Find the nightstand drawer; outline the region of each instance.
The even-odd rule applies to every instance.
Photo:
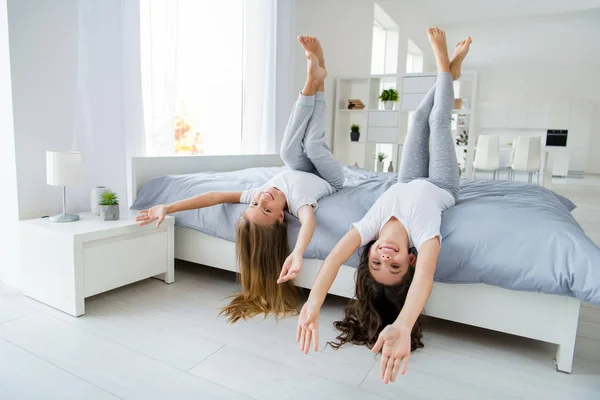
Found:
[[[394,127],[395,128],[383,127],[368,127],[368,142],[387,143],[396,143],[398,139],[398,128]]]
[[[92,296],[121,286],[164,273],[168,255],[168,233],[164,230],[159,230],[152,232],[147,231],[84,243],[82,255],[84,297]]]
[[[368,127],[398,127],[398,116],[399,118],[398,112],[390,111],[370,111],[368,119]]]

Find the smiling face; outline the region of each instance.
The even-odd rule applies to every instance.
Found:
[[[284,218],[284,211],[286,204],[286,197],[281,191],[273,187],[259,193],[253,197],[252,201],[245,212],[245,215],[248,220],[259,225],[272,225],[278,222],[283,222]]]
[[[371,247],[369,253],[369,270],[373,278],[379,283],[390,286],[399,284],[408,270],[410,265],[415,265],[416,259],[415,255],[409,252],[407,246],[402,246],[393,240],[379,238]]]

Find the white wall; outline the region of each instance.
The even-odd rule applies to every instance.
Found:
[[[73,212],[90,211],[89,192],[94,185],[107,185],[121,197],[122,210],[127,208],[127,185],[126,156],[132,129],[142,129],[141,125],[128,125],[124,115],[129,110],[138,117],[142,110],[131,106],[124,96],[124,87],[133,82],[123,67],[123,60],[127,55],[124,47],[131,35],[123,27],[135,31],[137,25],[123,22],[122,17],[128,8],[121,0],[106,0],[102,2],[63,0],[50,2],[33,0],[8,0],[17,171],[20,219],[27,219],[61,212],[61,188],[45,185],[45,151],[75,149],[82,152],[85,182],[81,185],[68,189],[68,209]],[[85,26],[83,32],[79,31],[79,26]]]
[[[373,0],[295,0],[295,23],[296,35],[304,34],[318,37],[324,49],[328,76],[325,87],[328,117],[327,132],[329,141],[331,141],[333,117],[334,87],[335,78],[345,76],[370,76],[372,38],[374,5]],[[295,62],[295,74],[294,85],[296,94],[302,89],[306,76],[306,60],[300,45],[296,43]]]
[[[580,100],[587,100],[595,102],[596,111],[590,143],[587,166],[587,173],[600,173],[600,122],[600,80],[600,76],[596,68],[579,66],[555,68],[516,65],[511,67],[495,68],[479,70],[479,102],[492,101],[506,102],[513,101],[566,102]]]
[[[15,160],[15,151],[11,86],[10,61],[8,31],[7,0],[0,0],[0,187],[2,187],[2,194],[0,198],[0,210],[2,210],[2,218],[3,234],[0,243],[0,253],[1,257],[0,268],[0,280],[12,286],[20,287],[19,258],[18,225],[18,207],[17,184]]]
[[[45,150],[67,150],[71,148],[74,117],[77,74],[78,13],[77,0],[63,0],[50,2],[30,0],[9,0],[8,5],[15,137],[20,219],[31,218],[59,212],[61,205],[61,188],[46,186],[45,173]],[[82,191],[75,187],[69,197],[71,210],[81,210],[84,204]]]

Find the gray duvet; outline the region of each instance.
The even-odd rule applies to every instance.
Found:
[[[439,282],[464,283],[484,283],[511,289],[570,295],[600,306],[600,250],[586,235],[570,213],[575,206],[567,199],[539,186],[505,181],[485,181],[463,180],[457,205],[443,213],[441,230],[443,241],[435,278]],[[396,182],[396,175],[369,172],[361,169],[347,168],[345,188],[335,194],[320,200],[316,213],[317,225],[313,238],[305,254],[306,258],[324,259],[353,222],[361,219],[380,194]],[[255,168],[224,173],[208,172],[179,176],[167,176],[153,179],[144,185],[131,209],[143,209],[157,204],[173,202],[209,191],[237,191],[259,186],[281,170],[280,168]],[[247,206],[243,204],[227,204],[175,214],[176,225],[191,228],[213,236],[233,241],[235,222]],[[298,220],[288,214],[290,248],[294,245],[300,225]],[[345,264],[356,267],[358,263],[358,253]]]

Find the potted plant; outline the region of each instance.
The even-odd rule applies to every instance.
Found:
[[[116,193],[108,191],[101,194],[99,204],[100,208],[101,216],[104,221],[115,221],[119,220],[119,201]]]
[[[386,110],[393,110],[394,108],[394,103],[399,101],[399,94],[397,90],[391,88],[389,89],[384,89],[381,93],[379,97],[379,98],[384,104],[385,111]]]
[[[379,172],[383,172],[384,164],[385,159],[387,158],[387,154],[382,152],[379,152],[377,155],[377,166],[376,171]]]
[[[360,137],[360,126],[357,124],[352,124],[351,127],[351,131],[350,135],[351,137],[351,141],[356,142],[358,142]]]

